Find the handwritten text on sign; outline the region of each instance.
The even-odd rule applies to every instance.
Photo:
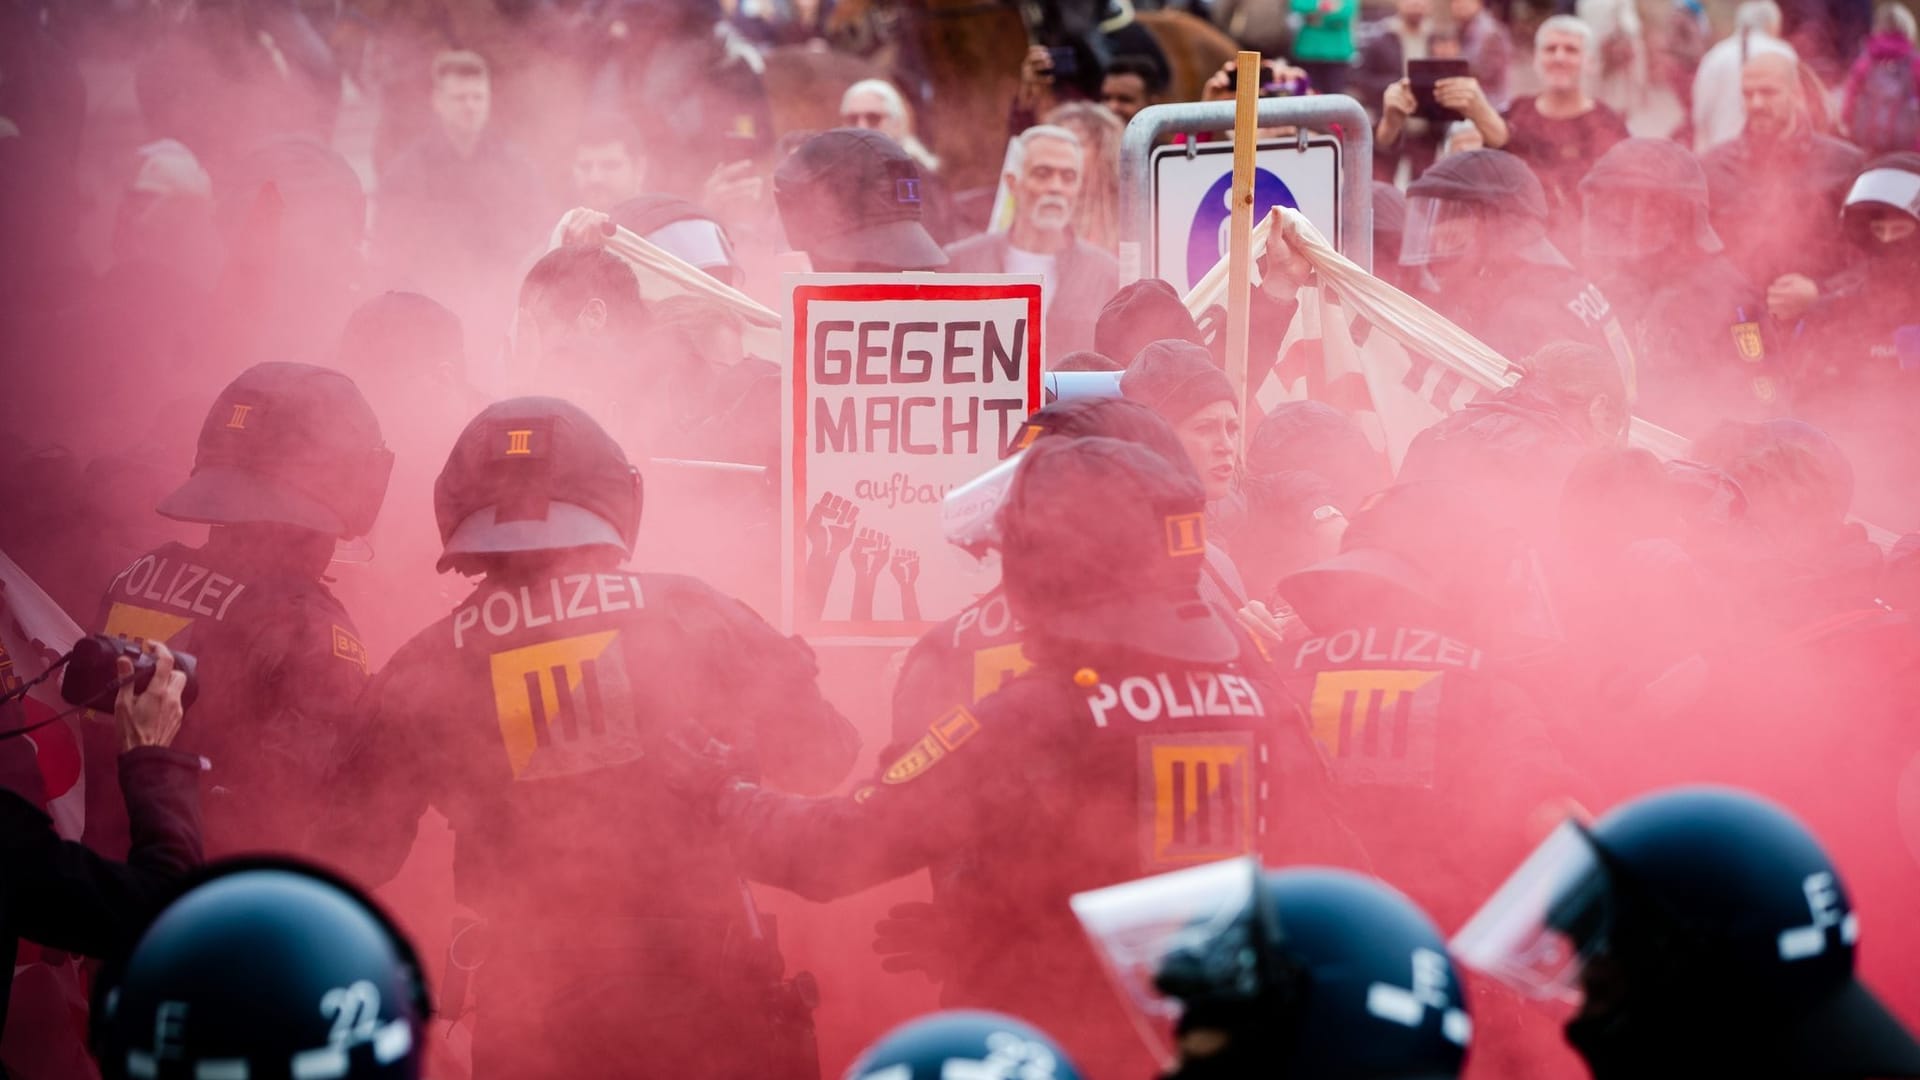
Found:
[[[785,611],[798,631],[857,637],[905,637],[958,610],[992,585],[989,574],[941,538],[939,504],[948,491],[980,474],[1010,453],[1023,419],[1039,405],[1039,290],[1034,279],[937,275],[873,279],[822,275],[790,279],[788,397],[783,513],[787,529]]]

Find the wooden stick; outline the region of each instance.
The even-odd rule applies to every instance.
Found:
[[[1236,104],[1233,177],[1230,207],[1226,342],[1225,360],[1228,377],[1238,395],[1242,424],[1242,451],[1249,422],[1252,388],[1248,384],[1248,348],[1251,280],[1251,239],[1256,145],[1258,139],[1257,106],[1262,58],[1258,52],[1240,51],[1236,61]]]

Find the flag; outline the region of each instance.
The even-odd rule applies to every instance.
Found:
[[[1250,409],[1265,413],[1283,401],[1314,399],[1351,413],[1396,471],[1413,436],[1477,398],[1512,385],[1520,377],[1520,368],[1427,306],[1372,275],[1338,253],[1301,213],[1277,206],[1255,227],[1251,250],[1262,251],[1274,229],[1284,229],[1316,272],[1318,285],[1299,290],[1300,309],[1282,343],[1279,357],[1248,393]],[[1629,441],[1665,459],[1681,455],[1687,443],[1680,436],[1635,418]],[[1197,317],[1211,305],[1224,303],[1227,277],[1224,258],[1187,294],[1186,305]],[[1250,371],[1262,370],[1257,358],[1250,358]]]
[[[738,290],[623,227],[618,227],[603,237],[604,248],[629,263],[638,278],[642,297],[650,302],[674,295],[698,296],[716,301],[741,319],[746,328],[745,341],[748,352],[768,358],[786,355],[781,338],[782,316]],[[582,228],[582,215],[597,213],[577,208],[558,221],[550,238],[549,251],[562,246],[569,231]]]
[[[0,692],[10,691],[35,678],[66,653],[83,634],[77,624],[7,556],[0,551]],[[62,838],[79,840],[84,824],[85,789],[79,718],[70,717],[18,737],[33,746],[47,799],[45,808]],[[66,710],[54,678],[33,687],[22,701],[25,710],[6,709],[5,727],[30,726]]]

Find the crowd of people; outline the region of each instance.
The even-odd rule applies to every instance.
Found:
[[[17,957],[0,1006],[0,1077],[486,1076],[947,1077],[1920,1076],[1920,761],[1920,352],[1920,51],[1907,5],[1738,3],[1230,0],[1187,12],[1266,54],[1262,95],[1352,94],[1373,120],[1372,273],[1509,359],[1519,376],[1462,404],[1391,452],[1364,397],[1310,376],[1290,401],[1258,393],[1324,282],[1297,227],[1277,224],[1256,257],[1245,387],[1227,375],[1225,318],[1122,262],[1120,135],[1141,110],[1173,100],[1176,62],[1127,10],[1057,11],[980,83],[1006,152],[978,162],[938,123],[913,49],[884,66],[816,40],[844,14],[797,5],[496,3],[321,9],[248,2],[7,6],[0,13],[0,348],[7,387],[0,459],[7,640],[44,645],[18,601],[28,580],[120,656],[110,690],[44,717],[37,658],[0,653],[0,939]],[[965,548],[998,566],[999,585],[897,646],[815,644],[779,630],[784,345],[753,309],[783,310],[789,272],[1011,274],[1039,280],[1044,369],[1111,375],[1024,418],[1009,479]],[[772,75],[801,63],[831,118],[797,127]],[[1680,436],[1660,454],[1629,440],[1637,417]],[[1209,65],[1195,93],[1226,101],[1240,73]]]

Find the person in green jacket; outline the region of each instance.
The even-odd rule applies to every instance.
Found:
[[[1322,93],[1343,93],[1354,58],[1355,44],[1353,25],[1358,13],[1358,0],[1289,0],[1291,14],[1298,21],[1293,43],[1293,62],[1308,73],[1314,89]]]

